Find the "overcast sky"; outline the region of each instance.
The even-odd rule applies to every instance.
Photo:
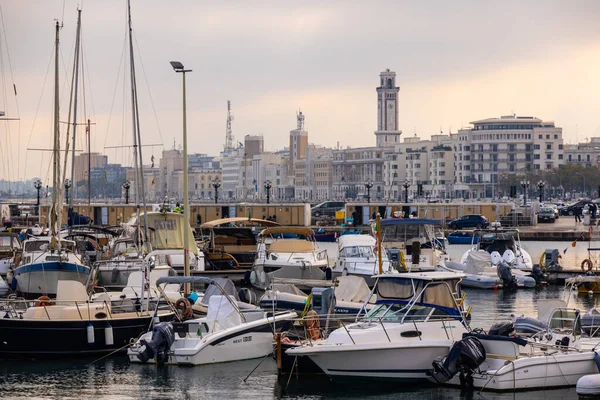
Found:
[[[218,155],[225,141],[226,100],[231,100],[234,117],[233,130],[236,141],[248,134],[264,134],[265,150],[277,150],[288,144],[289,131],[295,127],[295,113],[299,108],[305,113],[310,142],[327,146],[371,146],[375,144],[377,86],[379,73],[386,68],[396,71],[399,91],[399,126],[406,135],[428,138],[432,133],[454,131],[474,120],[514,113],[552,120],[563,129],[567,143],[600,135],[600,22],[600,1],[314,1],[174,1],[132,0],[132,8],[143,143],[162,145],[144,149],[145,160],[182,141],[181,108],[181,76],[173,72],[168,61],[178,60],[194,71],[188,75],[188,117],[189,151]],[[132,144],[128,79],[124,81],[126,50],[126,0],[46,0],[2,1],[2,61],[3,107],[9,116],[20,115],[21,121],[0,124],[0,178],[48,177],[50,154],[26,149],[51,147],[52,113],[54,19],[61,19],[61,119],[67,119],[68,78],[71,74],[77,7],[82,6],[86,113],[96,124],[92,129],[92,150],[107,152],[110,162],[131,163],[130,149],[110,150],[104,147]],[[17,84],[19,114],[11,83]],[[82,140],[76,147],[85,148]]]

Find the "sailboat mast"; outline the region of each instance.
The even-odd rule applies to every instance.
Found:
[[[52,211],[50,217],[50,224],[51,234],[53,238],[51,242],[51,247],[54,248],[56,244],[56,238],[58,235],[57,225],[61,223],[57,219],[60,214],[58,210],[58,201],[60,193],[60,186],[58,182],[60,178],[60,138],[59,134],[60,126],[59,101],[59,33],[60,27],[57,20],[56,25],[55,52],[55,76],[54,99],[54,131],[53,154],[53,179],[52,202]]]
[[[76,35],[75,52],[74,88],[73,109],[73,126],[71,171],[72,189],[68,200],[69,210],[72,210],[73,206],[73,199],[76,186],[76,182],[74,180],[75,152],[76,139],[77,117],[77,108],[78,86],[79,65],[80,45],[81,19],[81,9],[78,9],[77,31]]]
[[[92,216],[91,215],[91,126],[91,122],[89,118],[87,121],[88,151],[88,167],[87,171],[88,179],[87,185],[88,203],[88,216],[91,220]]]

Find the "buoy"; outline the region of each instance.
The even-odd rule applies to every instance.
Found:
[[[153,325],[155,325],[155,326],[160,323],[160,319],[157,313],[155,313],[153,317]]]
[[[113,332],[112,326],[108,323],[107,323],[104,329],[105,338],[105,342],[106,346],[110,346],[114,345],[114,341]]]
[[[94,344],[95,342],[94,326],[89,321],[87,328],[87,338],[88,344]]]

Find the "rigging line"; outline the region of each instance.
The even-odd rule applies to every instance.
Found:
[[[28,139],[27,146],[28,149],[31,142],[32,135],[34,131],[41,103],[43,95],[46,85],[50,67],[52,63],[53,56],[54,50],[54,45],[53,45],[45,76],[44,81],[34,116],[31,131]],[[26,150],[25,155],[25,159],[24,164],[26,170],[27,163],[28,153]],[[42,165],[40,162],[40,178],[41,176]],[[25,170],[24,173],[25,176]]]
[[[141,56],[141,51],[139,47],[135,33],[133,35],[136,46],[138,52],[138,56],[142,69],[143,74],[151,105],[154,115],[160,139],[163,144],[163,150],[164,148],[164,141],[162,137],[162,134],[156,111],[154,104],[152,95],[150,89],[147,76],[144,65],[143,60]]]
[[[105,136],[104,147],[106,145],[108,138],[108,134],[110,129],[110,125],[112,118],[112,114],[114,106],[117,91],[118,87],[119,79],[124,56],[126,40],[127,36],[125,36],[123,44],[123,48],[119,64],[117,75],[115,81],[115,86],[113,91],[113,95],[110,108]]]

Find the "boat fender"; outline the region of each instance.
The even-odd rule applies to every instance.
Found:
[[[184,320],[192,317],[193,313],[191,305],[188,299],[184,298],[179,298],[181,299],[178,299],[175,305],[175,310],[180,310],[181,318]]]
[[[54,304],[48,296],[40,296],[36,301],[34,304],[34,307],[42,307],[54,305]]]
[[[112,327],[110,324],[111,323],[107,323],[104,329],[105,341],[105,345],[108,346],[113,346],[114,344],[113,328]]]
[[[406,263],[406,261],[405,256],[403,251],[400,251],[399,256],[400,264],[404,270],[408,270]]]
[[[586,259],[582,261],[581,265],[581,269],[583,272],[587,272],[592,270],[593,266],[593,264],[591,260],[590,259]]]
[[[332,272],[331,268],[327,267],[325,270],[325,279],[328,280],[332,280]]]
[[[594,360],[598,370],[599,373],[600,371],[600,356],[595,350],[595,355]]]
[[[95,343],[95,339],[94,326],[93,326],[90,321],[87,326],[87,332],[86,330],[87,336],[87,343],[90,344],[90,345]]]
[[[114,268],[112,271],[111,276],[111,283],[116,283],[120,274],[120,272],[118,268]]]
[[[257,275],[255,271],[245,271],[250,273],[248,277],[248,281],[253,285],[257,283]]]

